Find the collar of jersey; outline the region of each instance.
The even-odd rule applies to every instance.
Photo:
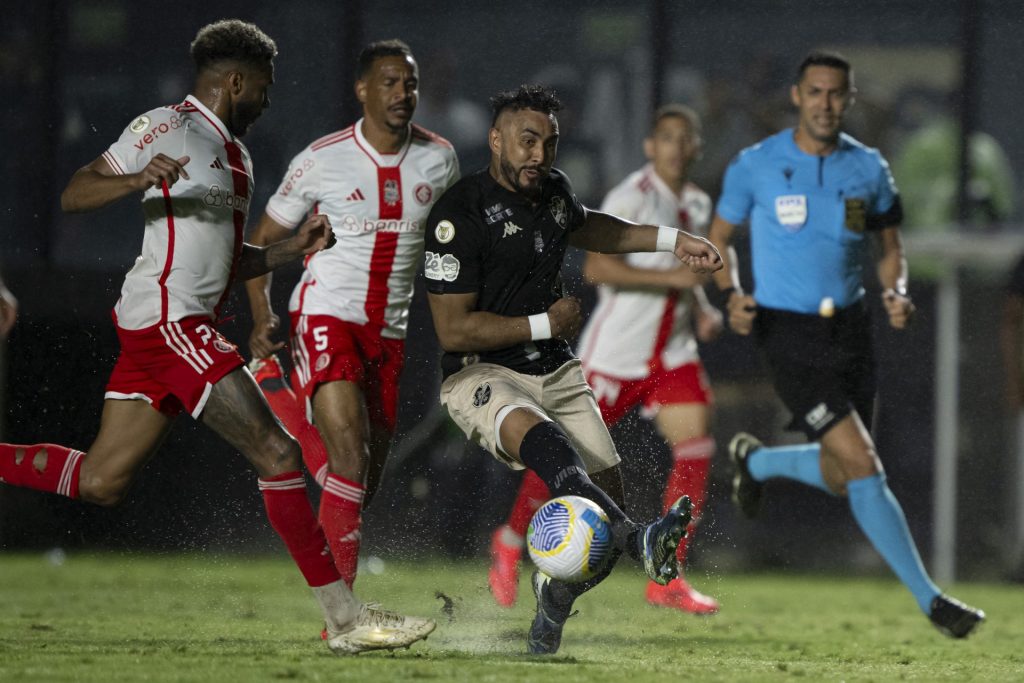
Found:
[[[397,153],[384,155],[380,154],[367,140],[364,136],[361,129],[364,118],[360,118],[354,125],[355,140],[358,147],[379,167],[396,167],[400,165],[409,151],[412,141],[412,133],[411,128],[403,145]]]
[[[186,102],[188,102],[200,112],[201,116],[197,117],[202,123],[216,132],[227,142],[234,141],[234,137],[220,118],[198,100],[194,95],[191,94],[186,97]]]
[[[796,127],[786,129],[782,133],[787,149],[790,153],[798,157],[809,158],[816,158],[820,155],[809,154],[801,149],[796,143],[795,138]],[[836,149],[824,158],[830,157],[839,152],[845,151],[852,146],[848,135],[844,132],[840,131]]]
[[[667,198],[680,206],[684,204],[684,199],[686,188],[689,184],[689,180],[685,183],[681,192],[677,195],[657,174],[652,163],[647,163],[643,170],[656,189]]]

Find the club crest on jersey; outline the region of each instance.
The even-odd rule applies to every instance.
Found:
[[[428,183],[419,183],[414,189],[414,197],[419,204],[424,205],[428,205],[432,199],[433,193],[433,189]]]
[[[452,241],[455,235],[455,227],[449,220],[442,220],[437,225],[435,229],[435,237],[439,243],[446,244]]]
[[[400,200],[400,195],[398,183],[395,179],[385,179],[383,187],[383,200],[387,206],[394,206],[398,204]]]
[[[145,115],[141,115],[129,125],[129,129],[134,133],[141,133],[147,129],[151,122],[150,118]]]
[[[473,405],[478,408],[488,403],[491,397],[491,389],[488,383],[484,383],[476,388],[475,393],[474,391]]]
[[[554,219],[563,230],[567,227],[567,212],[564,199],[560,196],[557,195],[552,197],[549,207],[551,214]]]
[[[807,208],[807,195],[782,195],[776,197],[775,202],[776,219],[787,231],[796,232],[802,228],[806,222],[808,213]]]

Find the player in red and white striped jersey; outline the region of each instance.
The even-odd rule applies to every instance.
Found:
[[[583,330],[577,351],[606,423],[611,426],[640,404],[642,416],[655,420],[656,428],[672,449],[673,464],[664,492],[665,508],[685,494],[694,502],[694,523],[676,550],[681,574],[665,587],[649,581],[647,591],[648,602],[701,614],[715,613],[718,602],[692,589],[683,576],[686,552],[706,494],[707,476],[715,445],[708,432],[712,393],[697,353],[694,325],[705,340],[714,336],[721,330],[721,315],[708,304],[700,287],[701,279],[669,252],[651,252],[620,255],[588,253],[583,275],[599,286],[599,301]],[[609,192],[600,210],[640,223],[668,225],[701,235],[706,234],[713,209],[708,195],[688,180],[689,169],[700,152],[700,122],[695,112],[685,106],[669,105],[658,110],[644,148],[650,163],[633,173]],[[488,581],[498,604],[511,605],[515,599],[523,535],[534,511],[550,497],[547,488],[534,473],[527,471],[508,522],[497,529],[492,539],[492,567]]]
[[[272,354],[284,345],[271,339],[280,324],[269,303],[270,276],[247,282],[255,328],[250,341],[258,378],[273,408],[301,442],[307,467],[324,488],[319,516],[342,576],[351,584],[356,576],[361,508],[377,487],[396,424],[398,381],[404,358],[404,343],[416,269],[423,256],[423,224],[433,203],[458,177],[457,156],[448,141],[411,123],[418,96],[419,79],[417,63],[405,42],[390,40],[369,44],[359,56],[356,92],[365,116],[354,124],[314,141],[294,158],[251,239],[256,244],[269,244],[285,238],[310,213],[328,215],[339,243],[337,248],[311,256],[290,301],[294,395],[280,380],[280,367]]]
[[[226,19],[201,28],[190,50],[198,71],[193,92],[181,104],[154,109],[132,120],[116,144],[74,175],[61,197],[65,211],[91,211],[141,191],[145,228],[141,254],[127,276],[113,313],[122,349],[107,387],[99,434],[87,452],[47,443],[31,445],[0,444],[0,481],[110,506],[121,501],[136,474],[164,440],[176,415],[184,411],[203,422],[243,454],[255,468],[271,526],[278,532],[321,606],[329,633],[328,646],[338,653],[404,647],[426,636],[435,627],[432,621],[406,617],[360,604],[339,576],[307,497],[300,468],[301,448],[274,417],[235,347],[216,330],[217,313],[233,278],[248,279],[334,244],[328,218],[314,215],[289,239],[264,248],[243,243],[242,236],[253,186],[250,157],[239,140],[269,104],[268,89],[273,80],[274,41],[252,24]]]

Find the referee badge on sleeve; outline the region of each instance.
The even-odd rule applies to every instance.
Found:
[[[866,219],[867,211],[865,199],[855,198],[847,198],[845,201],[845,227],[849,230],[858,233],[864,232],[866,228]]]
[[[779,223],[790,232],[795,232],[801,229],[807,221],[807,199],[806,195],[782,195],[776,197],[775,202],[776,217]]]

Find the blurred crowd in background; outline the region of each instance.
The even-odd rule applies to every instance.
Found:
[[[183,99],[193,75],[186,49],[199,25],[227,15],[252,20],[272,35],[280,47],[271,107],[246,140],[256,164],[255,219],[291,158],[305,143],[354,121],[353,57],[366,41],[397,36],[411,45],[422,71],[416,122],[453,141],[464,174],[487,163],[488,96],[527,81],[552,85],[564,101],[558,159],[585,205],[597,207],[608,189],[643,163],[641,142],[657,103],[678,102],[693,106],[703,117],[703,154],[692,179],[715,199],[725,167],[739,150],[793,123],[788,91],[800,59],[811,49],[837,49],[853,63],[858,91],[847,129],[889,158],[904,201],[911,285],[920,313],[909,343],[878,325],[880,392],[877,443],[890,480],[923,550],[931,544],[936,284],[953,264],[961,304],[958,556],[961,576],[1022,578],[1024,478],[1017,454],[1018,383],[1009,382],[1000,336],[1009,271],[1024,245],[1019,174],[1024,167],[1024,135],[1017,119],[1024,97],[1010,76],[1019,72],[1024,6],[1011,1],[821,0],[722,2],[521,2],[506,6],[467,2],[334,2],[298,0],[287,5],[226,0],[214,9],[121,0],[48,1],[11,8],[0,27],[0,180],[0,266],[21,307],[0,371],[4,441],[35,443],[41,437],[85,448],[91,438],[117,345],[107,315],[141,242],[139,209],[128,201],[91,215],[61,215],[57,195],[72,173],[103,151],[138,112]],[[252,551],[276,544],[262,516],[250,471],[239,456],[191,424],[181,425],[149,468],[178,472],[174,479],[144,475],[121,510],[94,510],[28,492],[0,488],[0,548],[22,548],[40,536],[49,546]],[[399,431],[385,487],[366,513],[364,553],[395,559],[418,554],[481,555],[488,535],[514,494],[517,475],[467,444],[437,407],[438,351],[421,291],[412,309]],[[780,493],[757,522],[742,522],[728,504],[729,467],[722,447],[713,465],[711,497],[691,563],[700,571],[786,566],[872,569],[882,562],[867,545],[848,544],[858,533],[841,502]],[[787,419],[748,340],[727,335],[702,350],[718,401],[713,430],[721,445],[739,428],[776,439]],[[629,503],[639,518],[653,518],[659,505],[655,472],[668,468],[668,452],[651,427],[634,416],[613,431],[624,459]],[[249,334],[248,306],[239,288],[222,332],[241,345]],[[970,170],[962,213],[958,206],[961,126],[967,120]],[[275,278],[274,298],[281,312],[299,270],[294,268]],[[592,302],[574,254],[566,273],[571,291]],[[961,243],[997,245],[965,260],[945,257]]]

